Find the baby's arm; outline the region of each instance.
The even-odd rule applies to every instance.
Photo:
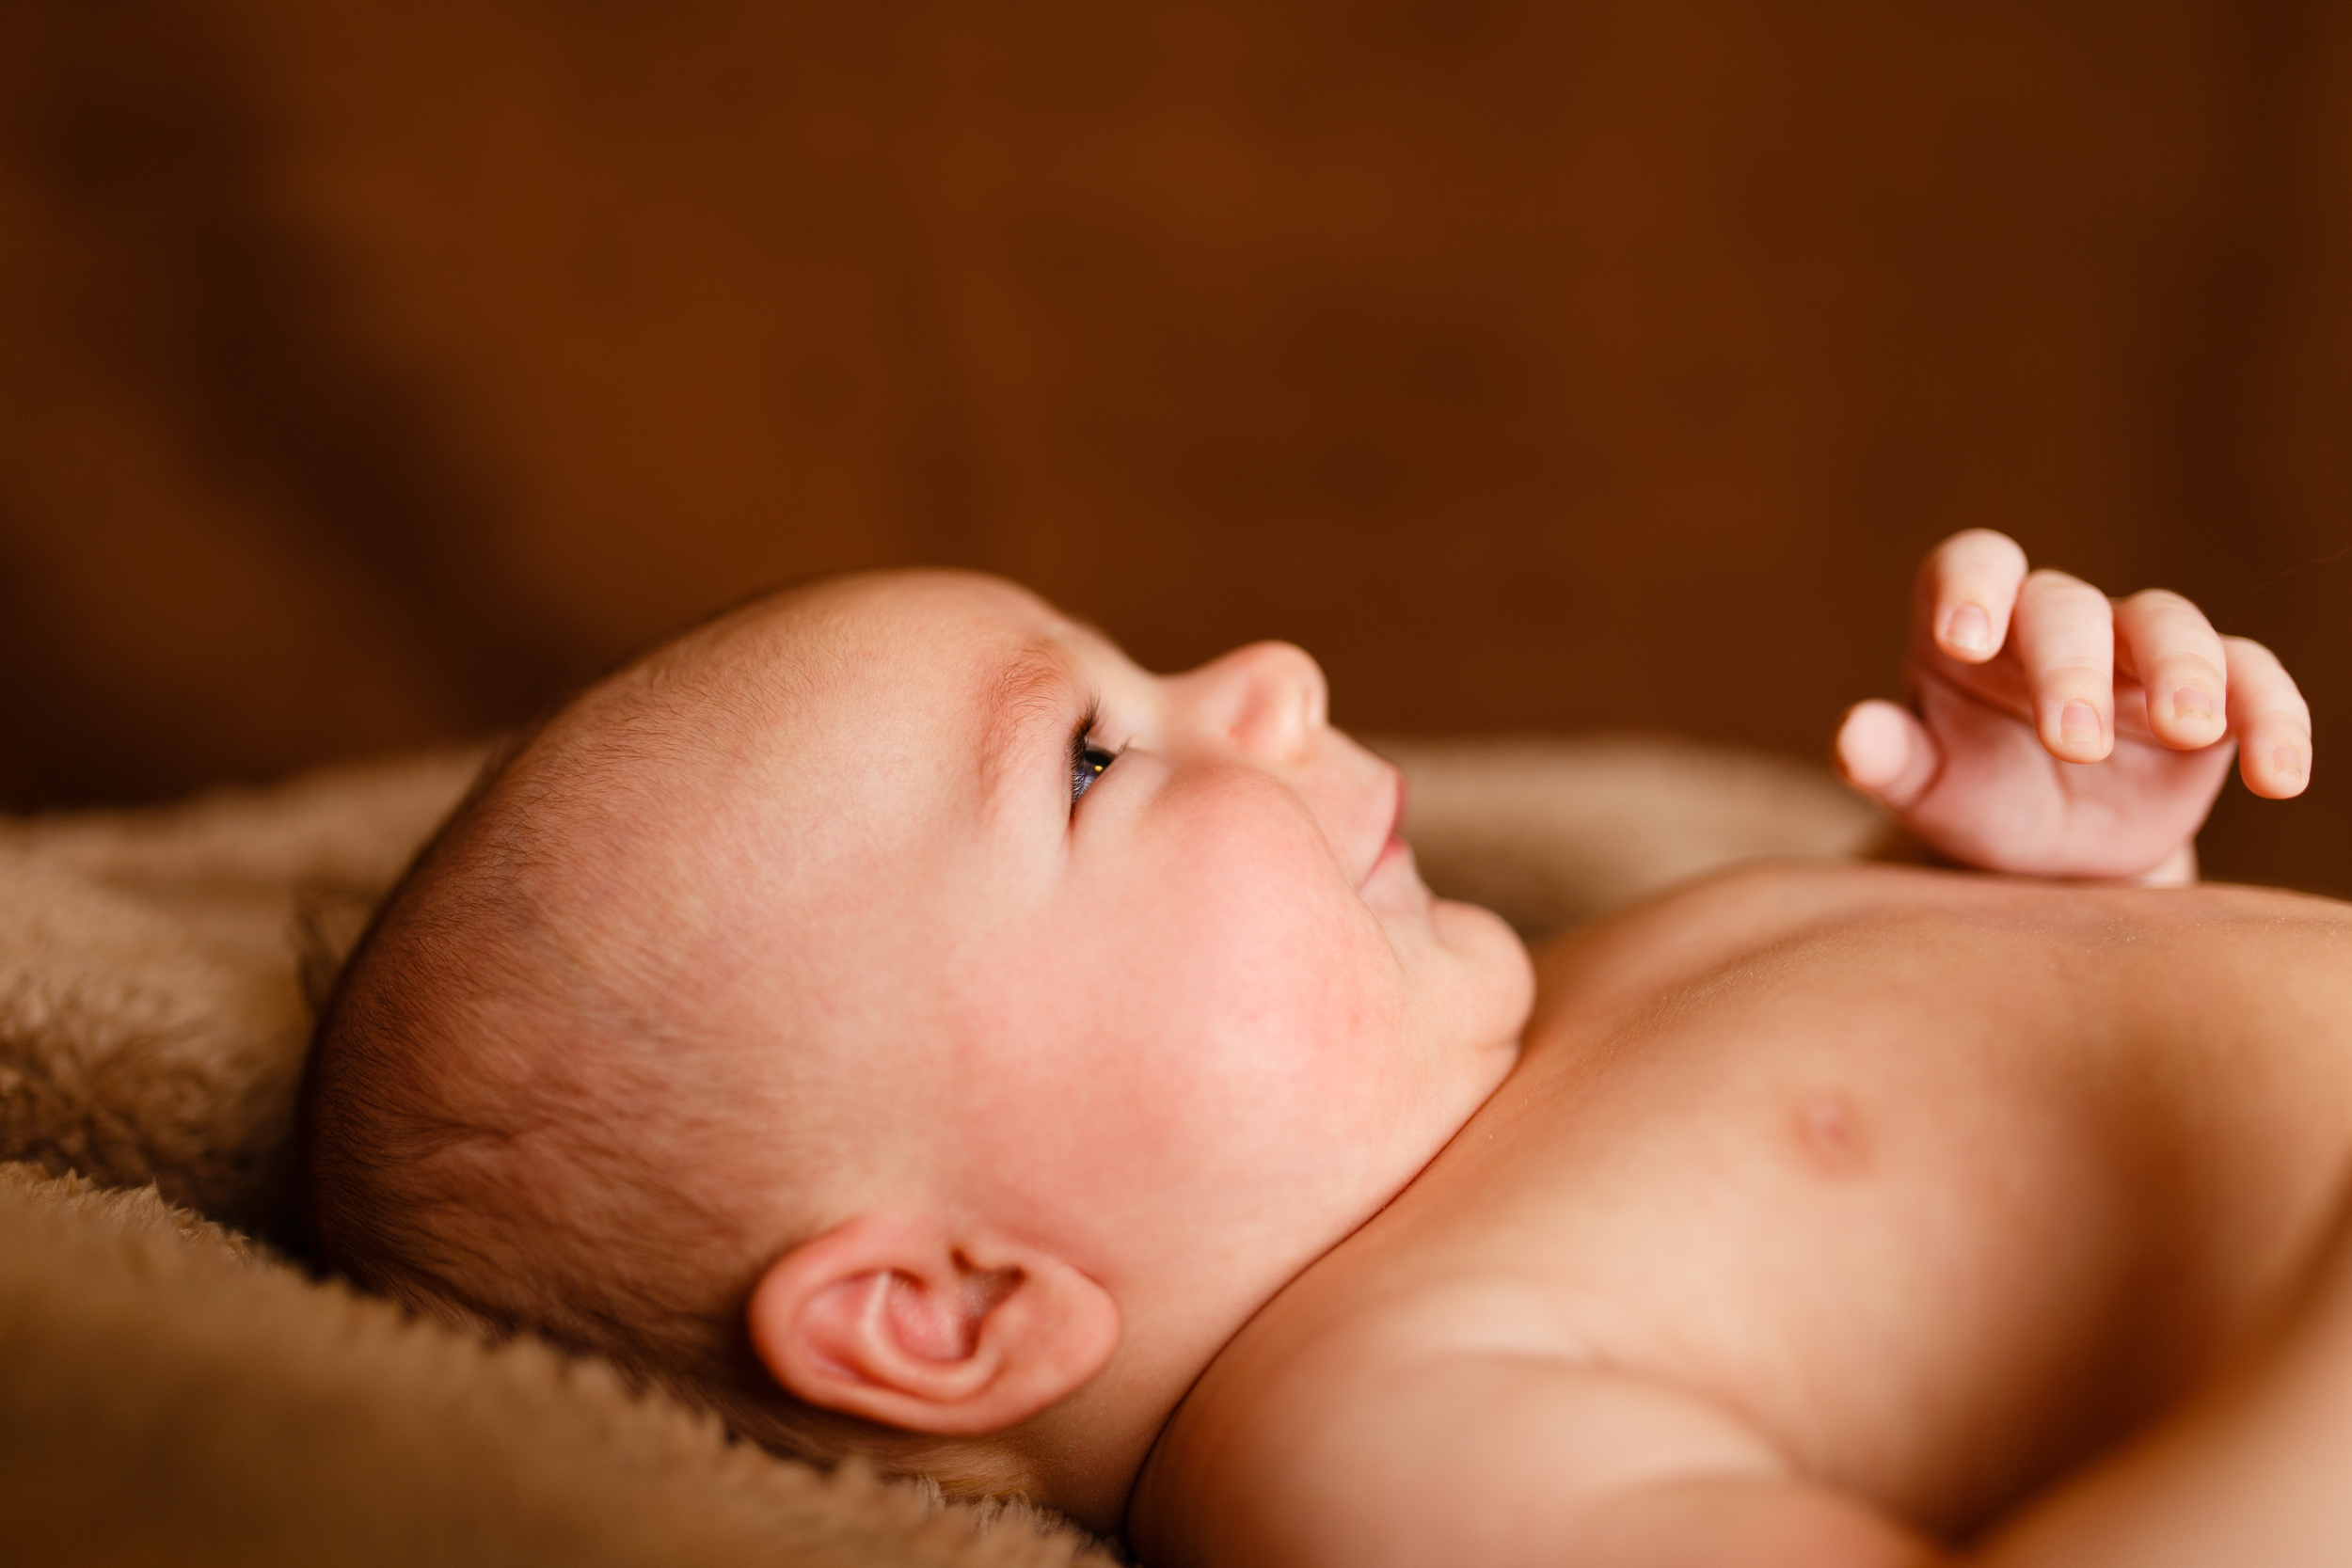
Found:
[[[2304,789],[2312,761],[2309,709],[2275,656],[2248,639],[2219,637],[2193,603],[2155,589],[2113,603],[2090,583],[2046,569],[2028,573],[2025,553],[2003,534],[1975,529],[1947,539],[1924,562],[1916,582],[1906,681],[1912,706],[1867,701],[1848,713],[1835,750],[1848,782],[1884,802],[1914,835],[1943,856],[1985,869],[2040,876],[2193,880],[2193,840],[2238,750],[2241,774],[2254,794],[2283,800]]]
[[[2302,1300],[2271,1338],[2189,1404],[2071,1478],[2003,1525],[1969,1560],[1992,1568],[2154,1568],[2225,1563],[2296,1568],[2352,1563],[2352,1502],[2344,1484],[2345,1455],[2352,1448],[2352,1208],[2339,1207],[2336,1226]]]
[[[1492,1568],[1894,1568],[1939,1560],[1926,1539],[1844,1494],[1799,1478],[1774,1449],[1730,1413],[1664,1384],[1551,1357],[1502,1351],[1444,1353],[1377,1370],[1293,1368],[1241,1423],[1193,1434],[1172,1467],[1196,1471],[1175,1530],[1155,1529],[1152,1559],[1182,1568],[1418,1568],[1428,1563],[1474,1562]]]
[[[1354,1384],[1353,1398],[1320,1401],[1311,1418],[1231,1433],[1220,1497],[1192,1521],[1171,1560],[1235,1568],[1406,1568],[1457,1561],[1509,1568],[2104,1568],[2166,1563],[2335,1564],[2352,1560],[2352,1511],[2344,1502],[2341,1457],[2352,1436],[2352,1257],[2341,1243],[2310,1304],[2275,1345],[2205,1400],[2043,1494],[1966,1551],[1952,1552],[1865,1501],[1804,1477],[1734,1415],[1663,1384],[1535,1356],[1458,1354]]]

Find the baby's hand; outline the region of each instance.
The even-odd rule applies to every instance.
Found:
[[[1932,551],[1918,574],[1905,682],[1914,706],[1870,700],[1850,710],[1836,739],[1836,760],[1850,784],[1887,804],[1912,833],[1943,855],[1985,869],[2039,876],[2194,880],[2193,840],[2223,782],[2233,747],[2242,751],[2241,776],[2256,795],[2290,799],[2306,787],[2312,756],[2309,711],[2294,682],[2268,650],[2246,639],[2218,637],[2197,607],[2172,593],[2153,589],[2115,602],[2084,581],[2048,569],[2028,573],[2021,547],[1998,532],[1975,529],[1952,536]]]

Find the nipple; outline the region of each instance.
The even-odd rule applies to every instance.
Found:
[[[1798,1142],[1808,1164],[1827,1176],[1841,1178],[1861,1174],[1868,1164],[1867,1132],[1858,1113],[1847,1096],[1835,1092],[1808,1097],[1798,1104],[1795,1120]]]

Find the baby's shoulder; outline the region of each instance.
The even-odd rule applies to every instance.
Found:
[[[1734,1410],[1671,1384],[1603,1365],[1589,1354],[1556,1297],[1497,1274],[1448,1277],[1442,1271],[1349,1266],[1296,1281],[1217,1358],[1163,1433],[1129,1507],[1130,1534],[1154,1563],[1443,1561],[1459,1551],[1464,1518],[1502,1523],[1545,1561],[1571,1548],[1579,1509],[1631,1488],[1691,1473],[1774,1482],[1788,1474],[1783,1455]]]
[[[1556,940],[1537,952],[1538,998],[1528,1034],[1530,1040],[1639,1005],[1698,978],[1832,933],[1883,946],[1937,947],[1959,930],[2005,931],[2030,942],[2143,943],[2152,954],[2171,942],[2193,943],[2203,962],[2227,964],[2231,948],[2315,942],[2331,945],[2352,938],[2352,904],[2311,895],[2225,884],[2164,887],[2058,881],[1902,864],[1810,860],[1761,860],[1697,879]]]
[[[1577,1020],[1602,1017],[1694,977],[1812,931],[1949,900],[1956,886],[1986,883],[1986,878],[1897,865],[1816,859],[1769,859],[1743,863],[1671,888],[1621,911],[1557,938],[1537,952],[1538,999],[1531,1037]]]

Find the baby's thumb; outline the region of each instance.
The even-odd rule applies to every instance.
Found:
[[[1927,791],[1940,770],[1941,754],[1929,732],[1910,711],[1890,702],[1871,699],[1850,709],[1839,729],[1833,749],[1835,762],[1848,784],[1882,801],[1899,814],[1908,812]]]

